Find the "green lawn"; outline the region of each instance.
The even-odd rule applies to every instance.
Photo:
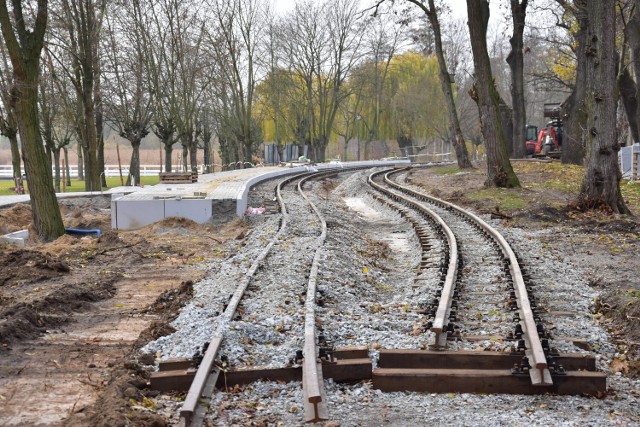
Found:
[[[0,195],[15,195],[15,191],[9,189],[14,187],[14,182],[11,180],[0,180]],[[80,192],[85,191],[85,186],[84,181],[76,179],[71,179],[71,186],[66,188],[66,192]],[[141,179],[143,185],[154,185],[159,183],[159,176],[142,176]],[[106,189],[120,186],[120,177],[106,177],[107,186]]]

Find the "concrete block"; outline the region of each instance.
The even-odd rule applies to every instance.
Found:
[[[210,221],[212,214],[212,201],[207,199],[188,200],[184,199],[168,199],[164,201],[165,203],[165,218],[170,216],[183,217],[194,221],[201,224]]]
[[[117,200],[111,202],[112,206],[112,229],[130,230],[140,228],[165,218],[165,207],[164,200]]]
[[[21,230],[19,231],[0,236],[0,242],[11,244],[20,247],[24,247],[26,242],[29,237],[29,230]]]

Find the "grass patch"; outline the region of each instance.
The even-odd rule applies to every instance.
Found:
[[[625,201],[627,205],[634,214],[640,213],[640,182],[634,182],[623,180],[620,185],[622,194]]]
[[[499,208],[501,212],[506,212],[517,209],[522,209],[527,205],[527,201],[523,198],[518,189],[490,188],[482,189],[470,192],[466,195],[468,199],[472,200],[481,201],[484,203],[489,203]]]
[[[578,195],[584,176],[584,167],[573,165],[564,165],[558,162],[546,163],[524,162],[514,162],[514,170],[521,180],[521,184],[523,188],[538,189],[552,189]],[[528,179],[527,175],[532,177]]]
[[[0,195],[16,195],[15,191],[9,189],[14,187],[13,180],[0,180]],[[66,187],[66,192],[81,192],[85,191],[85,184],[84,180],[72,179],[71,182],[71,186]],[[159,176],[142,176],[141,181],[143,185],[155,185],[159,183]],[[119,177],[107,177],[106,180],[107,186],[103,189],[107,189],[120,186],[121,185]]]

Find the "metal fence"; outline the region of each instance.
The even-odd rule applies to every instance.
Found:
[[[158,175],[161,169],[159,165],[140,165],[140,176],[151,176]],[[13,170],[12,165],[0,165],[0,178],[5,179],[9,179],[13,178]],[[109,177],[115,177],[120,176],[118,165],[105,165],[105,175]],[[77,165],[70,165],[70,174],[72,178],[77,178],[78,174],[78,170]],[[122,176],[126,178],[129,174],[129,167],[122,167]],[[198,173],[202,174],[204,170],[204,165],[198,165]],[[54,173],[53,168],[51,173]]]

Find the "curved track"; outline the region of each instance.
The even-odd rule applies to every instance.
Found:
[[[224,339],[229,329],[240,330],[249,323],[255,325],[274,320],[260,318],[260,306],[252,305],[251,298],[252,293],[263,293],[275,300],[281,300],[283,308],[298,300],[299,288],[284,287],[277,283],[261,283],[260,272],[269,264],[282,265],[283,260],[275,260],[283,251],[274,250],[284,247],[295,246],[295,259],[289,258],[286,274],[295,274],[299,279],[298,284],[306,279],[303,317],[294,305],[290,310],[283,309],[284,314],[278,326],[285,336],[281,338],[294,340],[304,338],[302,360],[305,420],[311,422],[328,419],[321,364],[318,358],[317,336],[315,316],[316,286],[320,253],[326,237],[326,223],[321,213],[303,191],[305,182],[325,176],[336,174],[335,170],[305,173],[284,179],[276,186],[276,198],[283,216],[278,231],[255,260],[240,282],[221,316],[221,325],[211,338],[180,412],[180,425],[196,425],[202,422],[206,406],[199,405],[202,398],[210,398],[218,378],[228,359],[215,363],[224,346]],[[260,355],[260,359],[245,360],[246,365],[257,365],[266,363],[279,356],[284,358],[288,355],[278,355],[276,350],[267,351],[267,343],[253,343],[254,353]],[[310,223],[302,220],[301,211],[310,209],[316,214],[317,220]],[[242,318],[251,318],[250,322],[244,322]],[[269,338],[268,347],[274,348]]]
[[[440,286],[435,293],[433,304],[424,311],[431,318],[430,329],[435,334],[434,347],[442,348],[446,346],[447,338],[462,338],[459,326],[453,322],[459,320],[473,333],[472,309],[481,310],[476,313],[487,312],[500,319],[506,318],[509,314],[503,301],[509,302],[511,308],[518,313],[514,318],[514,337],[517,342],[517,351],[523,351],[527,358],[522,367],[529,373],[533,385],[552,385],[552,380],[547,359],[549,349],[545,339],[541,339],[539,332],[544,336],[544,328],[529,299],[529,290],[525,283],[517,257],[505,239],[491,226],[474,214],[459,207],[392,180],[390,176],[397,174],[399,170],[387,170],[371,174],[369,180],[371,186],[393,200],[406,205],[428,220],[426,224],[447,241],[444,259],[440,264],[442,276]],[[474,290],[503,296],[494,307],[472,307]],[[484,280],[480,291],[474,279],[474,275],[495,277],[488,284]],[[462,257],[459,241],[465,241],[465,248],[475,246],[476,250],[466,251],[467,257]],[[424,233],[424,229],[417,228],[418,234]],[[528,362],[536,369],[529,369]],[[487,246],[492,247],[490,251],[485,250]]]
[[[214,295],[226,295],[237,284],[221,315],[180,412],[182,426],[239,421],[241,409],[216,408],[205,418],[209,402],[238,401],[238,393],[249,396],[253,387],[235,387],[264,379],[275,391],[273,401],[294,400],[275,417],[296,423],[345,418],[341,382],[368,380],[368,386],[384,391],[412,390],[433,392],[492,393],[492,389],[456,389],[467,377],[450,384],[448,371],[461,370],[455,375],[472,375],[509,384],[497,392],[548,393],[569,382],[562,366],[567,357],[551,350],[529,280],[510,245],[494,228],[475,215],[403,182],[406,168],[356,174],[342,182],[321,179],[353,170],[334,170],[292,176],[277,183],[264,183],[254,191],[254,206],[278,204],[280,214],[250,219],[262,231],[229,264],[240,266],[242,275],[223,284]],[[482,353],[500,362],[500,368],[482,368],[475,356]],[[442,361],[442,367],[426,367],[410,361],[428,357]],[[385,221],[355,218],[354,211],[366,216],[366,211]],[[253,402],[261,402],[263,383],[257,383]],[[437,378],[425,386],[420,375]],[[384,242],[405,239],[397,248]],[[230,392],[212,394],[215,385]],[[261,412],[269,412],[269,405],[259,403]],[[370,196],[391,207],[381,207]]]

